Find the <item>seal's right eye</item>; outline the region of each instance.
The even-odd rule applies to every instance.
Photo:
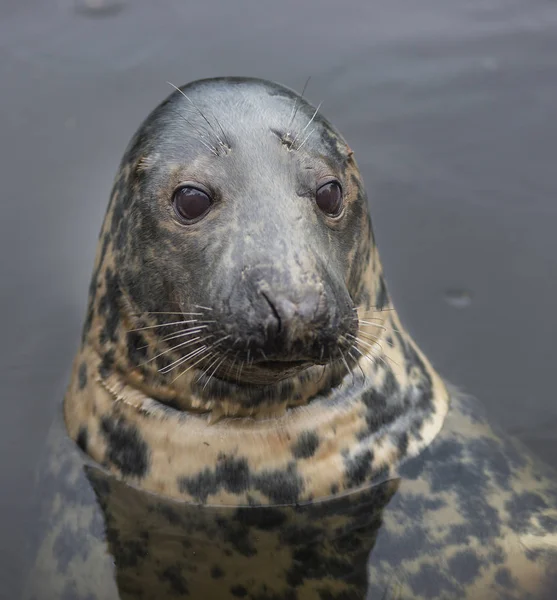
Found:
[[[202,218],[209,210],[212,204],[212,200],[207,193],[193,186],[182,186],[175,190],[172,200],[174,209],[178,217],[183,221],[187,223],[192,223]]]

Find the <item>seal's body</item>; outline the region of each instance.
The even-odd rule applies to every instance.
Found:
[[[552,477],[491,430],[467,401],[454,397],[402,326],[388,296],[368,214],[366,194],[352,152],[337,131],[311,106],[287,88],[259,80],[230,78],[198,81],[177,90],[148,117],[132,140],[120,168],[100,238],[82,341],[64,404],[66,431],[88,457],[87,481],[74,451],[56,451],[68,464],[57,473],[78,488],[91,484],[103,511],[120,597],[363,598],[367,592],[374,597],[544,597],[556,582],[557,488]],[[97,577],[90,586],[82,573],[110,570],[89,527],[96,514],[91,490],[87,501],[74,503],[80,517],[70,523],[67,500],[52,500],[55,514],[38,560],[42,580],[55,570],[57,550],[71,538],[83,551],[52,587],[54,598],[70,589],[93,598],[112,597]]]

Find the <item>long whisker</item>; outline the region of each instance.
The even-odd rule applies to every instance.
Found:
[[[242,361],[240,364],[239,371],[237,375],[237,382],[240,383],[240,380],[241,374],[245,361]]]
[[[301,149],[308,140],[312,134],[315,130],[315,128],[313,128],[308,134],[306,137],[300,144],[297,148],[298,152]]]
[[[134,316],[140,317],[146,315],[156,314],[163,315],[171,315],[194,316],[202,316],[204,313],[197,312],[193,312],[171,311],[146,311],[138,313],[130,313]]]
[[[202,378],[215,363],[220,359],[220,355],[216,354],[216,358],[205,368],[204,368],[195,381],[195,383],[199,382]]]
[[[373,350],[376,350],[375,346],[368,343],[358,338],[354,338],[356,342],[366,346]],[[381,356],[377,355],[371,355],[375,358],[381,360],[386,366],[390,366],[386,362]],[[387,359],[394,363],[395,365],[400,366],[400,365],[390,357],[383,352],[383,353]]]
[[[201,326],[197,326],[178,333],[170,334],[162,337],[156,341],[164,342],[179,338],[188,335],[192,335],[197,334],[204,330],[208,328],[208,326],[205,325]],[[139,346],[138,349],[148,348],[151,344],[144,344],[146,345]]]
[[[218,369],[219,367],[225,359],[228,352],[227,350],[221,360],[216,366],[212,372],[209,376],[203,387],[204,390],[207,386],[210,380],[214,375]]]
[[[149,363],[164,355],[176,350],[176,349],[190,345],[196,342],[204,341],[214,336],[210,335],[203,338],[199,337],[188,340],[161,352],[145,362],[141,366]]]
[[[339,351],[345,366],[346,366],[347,372],[347,374],[351,373],[350,367],[349,366],[344,355],[344,354],[340,348],[341,347],[337,347],[338,351]],[[354,382],[354,375],[352,371],[352,376]]]
[[[193,358],[199,354],[200,352],[209,351],[209,348],[205,345],[201,347],[194,350],[185,356],[181,357],[165,367],[159,370],[161,373],[166,374],[175,368],[187,361],[191,358]]]
[[[309,76],[306,81],[304,85],[300,96],[297,96],[287,128],[286,136],[290,136],[291,128],[292,125],[300,105],[300,100],[303,99],[305,92],[311,78],[311,76]]]
[[[348,351],[351,356],[354,360],[361,372],[363,377],[364,381],[368,379],[357,357],[352,354],[352,350],[357,350],[356,345],[352,344]]]
[[[188,335],[192,335],[200,332],[205,329],[209,329],[207,325],[202,325],[200,326],[196,326],[177,333],[167,335],[160,338],[160,341],[166,342],[167,341]]]
[[[311,124],[315,118],[322,104],[322,102],[320,102],[308,123],[306,125],[295,137],[292,143],[294,145],[299,136],[303,135],[303,134],[308,128]]]
[[[215,321],[199,321],[195,319],[193,320],[186,320],[160,324],[156,325],[152,325],[139,328],[130,329],[129,331],[132,332],[158,328],[163,327],[173,326],[181,324],[195,323],[199,323],[206,324],[215,323]]]
[[[173,383],[180,377],[192,368],[204,360],[208,358],[213,354],[211,352],[209,356],[209,357],[205,356],[203,356],[195,362],[190,365],[175,378],[173,379],[171,383]],[[210,352],[208,348],[205,352]]]
[[[170,82],[166,82],[170,85],[176,90],[183,95],[198,112],[208,125],[213,132],[220,144],[224,147],[230,148],[230,145],[218,120],[213,116],[223,135],[227,142],[226,145],[215,130],[211,123],[208,119],[195,103],[181,89]]]

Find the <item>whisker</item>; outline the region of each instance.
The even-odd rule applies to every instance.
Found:
[[[242,361],[240,364],[239,371],[237,375],[237,382],[240,383],[240,380],[241,374],[245,361]]]
[[[173,383],[180,377],[192,368],[204,360],[205,360],[209,357],[203,356],[198,360],[189,366],[175,378],[173,379],[171,383]]]
[[[232,362],[229,366],[226,372],[226,377],[228,377],[232,371],[233,368],[236,362],[239,351],[237,351]]]
[[[296,135],[292,143],[294,145],[299,136],[303,134],[308,128],[311,124],[315,118],[322,104],[322,102],[320,102],[311,118],[304,128]]]
[[[369,325],[383,330],[387,330],[387,327],[373,323],[369,323]],[[360,323],[365,323],[364,321],[360,321]]]
[[[205,326],[197,326],[178,333],[170,334],[162,337],[156,342],[164,342],[168,341],[188,335],[193,335],[199,333],[203,330],[209,327],[204,325]],[[148,348],[151,345],[149,344],[137,347],[140,349]]]
[[[193,312],[171,311],[146,311],[138,313],[130,313],[134,316],[140,317],[146,315],[156,314],[165,315],[171,315],[194,316],[202,316],[204,313],[197,312]]]
[[[215,363],[219,360],[220,356],[216,353],[216,358],[204,369],[202,371],[199,375],[195,381],[195,383],[198,383],[202,378]]]
[[[371,323],[366,321],[360,320],[360,324],[361,323],[371,326],[377,327],[382,329],[386,331],[392,331],[398,333],[405,333],[393,327],[388,326],[381,326],[374,323]]]
[[[370,349],[375,350],[374,346],[368,343],[363,340],[356,338],[354,338],[356,342],[364,345],[369,347]],[[381,360],[386,366],[390,366],[386,362],[381,356],[373,354],[372,356],[377,359]],[[383,351],[383,353],[387,359],[391,361],[393,363],[398,366],[400,366],[399,364],[390,357]]]
[[[299,151],[304,145],[308,140],[312,134],[315,130],[315,128],[311,130],[310,131],[309,133],[303,141],[303,142],[295,149]]]
[[[220,144],[224,147],[227,147],[227,146],[222,140],[217,133],[209,120],[199,108],[184,91],[170,82],[166,82],[170,85],[187,99],[205,121],[208,125]],[[219,127],[221,127],[219,121],[213,116]],[[230,146],[227,139],[228,147],[231,147]],[[224,136],[226,140],[226,135],[224,135]]]
[[[359,335],[364,336],[368,339],[372,340],[378,344],[379,346],[379,339],[378,337],[368,333],[361,330],[358,333]]]
[[[199,337],[188,340],[159,353],[150,359],[139,365],[140,366],[146,365],[151,362],[164,355],[176,350],[177,349],[191,344],[197,341],[203,341],[208,339],[212,337],[212,334],[203,338]]]
[[[196,326],[180,332],[163,336],[159,341],[164,342],[174,339],[188,335],[192,335],[200,332],[208,327],[206,324],[201,326]]]
[[[216,371],[217,371],[219,367],[225,359],[228,352],[227,350],[221,360],[216,366],[205,383],[203,387],[204,390],[207,386],[210,380],[214,375]]]
[[[268,361],[268,358],[263,350],[263,349],[260,348],[259,350],[265,361]]]
[[[141,331],[145,330],[158,328],[163,327],[173,326],[181,324],[195,323],[199,323],[206,324],[215,323],[215,321],[209,321],[187,320],[179,321],[169,323],[165,323],[156,325],[152,325],[139,328],[130,329],[129,332]]]
[[[207,307],[200,305],[192,305],[196,308],[200,308],[199,309],[212,311],[213,309],[209,307]]]
[[[307,87],[312,76],[309,76],[306,81],[304,85],[300,96],[297,96],[294,105],[290,120],[287,127],[287,131],[286,136],[290,136],[291,128],[299,107],[300,101],[304,96]]]
[[[341,347],[337,347],[337,348],[339,351],[345,366],[346,366],[347,372],[347,374],[352,373],[353,382],[354,384],[354,375],[351,371],[344,355],[344,354],[340,348]]]
[[[354,344],[352,344],[348,351],[356,363],[362,374],[364,381],[368,379],[357,357],[352,354],[352,350],[354,349],[358,350],[357,349]]]
[[[166,374],[172,370],[190,359],[195,357],[201,352],[205,351],[209,351],[209,348],[205,345],[201,347],[194,350],[185,356],[178,359],[173,362],[160,370],[161,373]]]

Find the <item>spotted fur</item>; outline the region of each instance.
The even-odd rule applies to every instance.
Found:
[[[64,405],[65,424],[74,446],[55,428],[43,502],[48,518],[29,590],[29,598],[248,598],[252,600],[344,600],[350,598],[548,598],[557,588],[557,490],[555,476],[487,424],[479,407],[449,390],[402,325],[390,301],[372,231],[364,187],[352,152],[337,131],[312,107],[286,88],[257,80],[223,79],[196,82],[175,93],[149,116],[129,145],[117,176],[99,242],[82,339]],[[254,280],[263,292],[273,286],[316,295],[315,311],[302,335],[294,327],[276,356],[315,356],[312,362],[277,375],[250,357],[257,335],[258,300],[248,288]],[[223,337],[213,377],[202,361],[177,379],[169,368],[185,354],[162,339],[180,333],[160,311],[188,312],[199,305],[208,335]],[[172,189],[198,172],[213,172],[216,181],[226,181],[231,196],[189,231],[177,225],[171,212]],[[334,220],[319,214],[307,193],[322,176],[333,174],[344,186],[345,216]],[[290,188],[295,200],[278,195],[286,208],[258,197],[254,190],[270,196]],[[316,131],[301,145],[293,142],[311,119]],[[236,351],[246,365],[234,375],[231,355]],[[322,362],[313,352],[322,346]]]

